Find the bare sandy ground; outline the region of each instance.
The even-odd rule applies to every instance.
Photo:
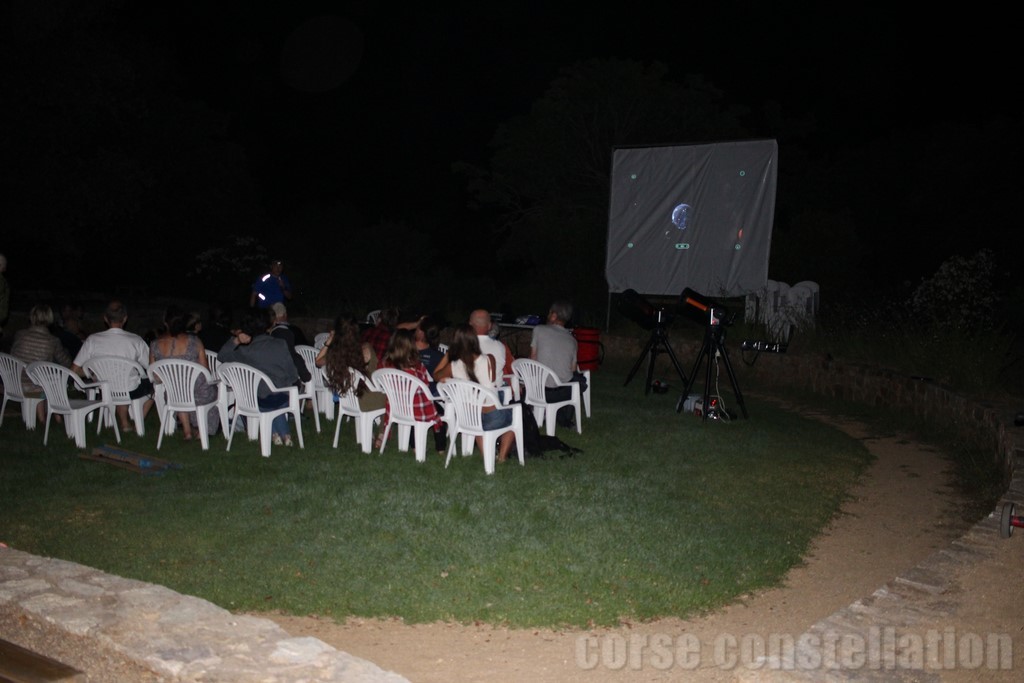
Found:
[[[746,596],[714,614],[686,620],[673,618],[589,631],[512,630],[481,625],[435,624],[407,625],[397,620],[350,619],[343,625],[326,619],[265,614],[295,636],[311,636],[404,676],[414,683],[491,682],[611,683],[621,681],[729,681],[751,676],[734,644],[782,634],[798,637],[817,621],[866,596],[947,545],[970,525],[959,512],[964,502],[952,488],[946,459],[933,449],[894,435],[873,435],[865,425],[844,422],[836,426],[861,439],[876,457],[836,520],[814,544],[805,564],[790,571],[781,587]],[[1017,575],[1024,541],[1024,532],[1001,542],[997,556],[964,569],[949,599],[958,601],[955,620],[920,624],[941,633],[1009,633],[1020,652],[1013,652],[1013,671],[958,667],[940,673],[943,681],[1017,681],[1024,670],[1024,591]]]

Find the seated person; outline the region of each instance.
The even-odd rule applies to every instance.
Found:
[[[474,328],[467,323],[456,328],[449,351],[451,360],[453,378],[471,381],[493,389],[498,389],[498,373],[494,357],[481,351],[477,334]],[[512,409],[499,409],[489,406],[484,408],[482,416],[482,425],[485,430],[496,429],[510,425],[512,421]],[[510,431],[503,434],[499,439],[498,462],[506,462],[509,452],[515,441],[514,433]],[[483,446],[481,437],[477,437],[477,443],[482,453]]]
[[[432,380],[417,351],[413,331],[408,329],[396,329],[391,336],[382,367],[393,367],[413,375],[429,386]],[[446,445],[440,440],[439,433],[443,436],[446,429],[432,396],[425,396],[418,391],[414,401],[414,415],[417,420],[432,422],[438,452],[443,453]],[[380,449],[383,430],[389,419],[389,413],[386,412],[382,424],[382,431],[375,444],[375,448]]]
[[[232,336],[231,329],[231,312],[229,308],[220,304],[214,303],[209,306],[206,320],[198,330],[198,335],[205,348],[216,351],[220,349]]]
[[[374,351],[377,358],[377,365],[382,368],[384,358],[387,352],[390,339],[398,323],[399,312],[396,308],[391,307],[381,310],[377,324],[363,331],[361,337],[362,341],[369,343]]]
[[[357,322],[350,316],[341,315],[336,319],[334,328],[318,353],[316,361],[317,367],[325,367],[325,383],[337,395],[349,391],[351,380],[350,368],[357,369],[369,378],[377,367],[377,358],[370,345],[360,340],[360,329]],[[368,412],[386,407],[386,395],[361,383],[355,390],[361,411]]]
[[[70,369],[73,360],[59,339],[49,331],[54,322],[54,316],[51,307],[45,304],[39,304],[31,308],[29,315],[30,326],[15,333],[10,354],[27,364],[38,361],[54,362]],[[43,390],[28,378],[27,374],[23,373],[22,382],[22,389],[25,397],[36,398],[43,397]],[[37,419],[41,423],[45,420],[46,414],[45,400],[37,403]]]
[[[572,317],[573,308],[570,303],[563,301],[556,301],[551,304],[545,324],[536,326],[532,333],[530,358],[536,360],[550,368],[561,383],[576,382],[580,384],[580,392],[585,391],[587,387],[585,375],[579,372],[577,358],[578,345],[575,338],[566,326]],[[547,387],[545,394],[548,401],[554,402],[566,400],[571,397],[571,386]],[[575,417],[571,406],[565,406],[558,411],[557,422],[561,427],[575,427]]]
[[[109,329],[91,334],[85,339],[79,352],[75,357],[71,367],[72,372],[84,377],[82,366],[90,359],[97,356],[119,356],[138,362],[143,368],[148,368],[150,355],[149,345],[138,335],[125,329],[128,319],[127,307],[119,300],[112,300],[106,308],[103,318]],[[141,378],[139,385],[128,394],[131,399],[149,397],[143,404],[143,417],[147,416],[154,403],[152,398],[153,387],[149,377]],[[115,411],[118,417],[121,433],[131,433],[135,430],[129,418],[129,405],[117,405]]]
[[[297,327],[290,324],[287,319],[287,309],[283,303],[277,302],[270,307],[272,324],[269,330],[270,336],[284,340],[288,344],[288,349],[296,368],[298,375],[302,382],[308,382],[313,378],[302,357],[295,349],[296,345],[300,343],[295,334]],[[299,329],[303,343],[307,340]]]
[[[470,314],[469,323],[473,328],[477,336],[482,352],[494,356],[499,370],[498,386],[503,385],[506,365],[510,368],[511,359],[508,357],[507,346],[496,338],[491,336],[492,331],[497,329],[492,320],[489,312],[484,309],[477,309]]]
[[[171,358],[189,360],[209,369],[205,348],[199,337],[188,332],[189,321],[197,320],[195,316],[185,313],[179,306],[171,305],[165,311],[162,331],[150,344],[150,363],[163,359]],[[195,386],[194,393],[196,404],[205,405],[216,401],[218,394],[217,386],[208,382],[204,377],[199,377]],[[177,416],[182,429],[183,441],[193,441],[193,430],[198,427],[196,412],[179,412]],[[207,433],[211,435],[216,434],[219,429],[220,421],[218,409],[211,409],[207,414]]]
[[[267,332],[270,325],[269,309],[252,308],[243,318],[233,337],[219,350],[218,357],[221,362],[242,362],[264,372],[277,387],[297,386],[299,377],[286,342],[270,336]],[[269,387],[262,382],[258,392],[258,400],[261,411],[267,412],[288,405],[289,395],[285,392],[271,392]],[[287,415],[282,414],[275,417],[272,422],[272,443],[276,445],[293,446]]]
[[[451,375],[448,355],[440,349],[441,326],[437,319],[432,317],[423,317],[415,331],[415,344],[425,367],[435,382]]]

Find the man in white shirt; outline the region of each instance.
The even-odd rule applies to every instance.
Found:
[[[479,309],[472,311],[468,322],[473,328],[477,335],[482,354],[490,354],[494,356],[497,375],[501,376],[506,365],[506,345],[502,342],[489,336],[492,325],[490,313],[486,310]],[[498,377],[497,385],[502,387],[505,383],[504,377]]]
[[[89,359],[98,356],[115,356],[127,358],[139,363],[146,369],[149,365],[150,349],[144,340],[138,335],[123,329],[128,317],[127,310],[122,301],[114,300],[108,304],[103,317],[109,328],[105,331],[91,334],[83,341],[82,346],[74,360],[71,369],[80,376],[85,376],[82,367]],[[118,405],[116,409],[122,432],[130,433],[132,428],[127,405]],[[149,378],[144,378],[140,384],[128,394],[133,398],[152,395],[153,388]],[[152,398],[144,403],[143,416],[147,415],[153,404]]]

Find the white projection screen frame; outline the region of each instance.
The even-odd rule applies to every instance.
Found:
[[[686,287],[711,297],[737,297],[756,291],[766,285],[775,207],[778,147],[775,139],[687,145],[618,148],[613,151],[606,271],[610,294],[631,289],[641,294],[678,296]]]

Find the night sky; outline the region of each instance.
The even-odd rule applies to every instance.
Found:
[[[527,114],[561,68],[592,57],[664,62],[674,80],[698,73],[722,91],[725,103],[748,106],[756,133],[764,107],[772,102],[790,119],[810,122],[799,146],[810,155],[829,156],[943,122],[980,125],[1001,115],[1021,120],[1015,68],[1021,53],[1008,18],[964,15],[893,16],[885,12],[820,6],[795,8],[796,3],[677,3],[653,9],[635,2],[600,9],[590,4],[537,3],[446,3],[431,5],[347,2],[244,3],[240,2],[124,3],[112,0],[93,4],[111,9],[117,39],[151,45],[178,96],[225,115],[224,135],[244,149],[267,210],[277,219],[307,202],[347,200],[368,213],[413,218],[426,212],[458,211],[466,200],[450,169],[456,160],[486,165],[495,128],[512,117]],[[63,3],[14,2],[18,26],[54,17],[32,6],[65,7]],[[789,153],[785,138],[779,140],[782,169]],[[16,134],[18,121],[9,121],[4,135]],[[682,144],[687,140],[657,140],[651,144]]]

